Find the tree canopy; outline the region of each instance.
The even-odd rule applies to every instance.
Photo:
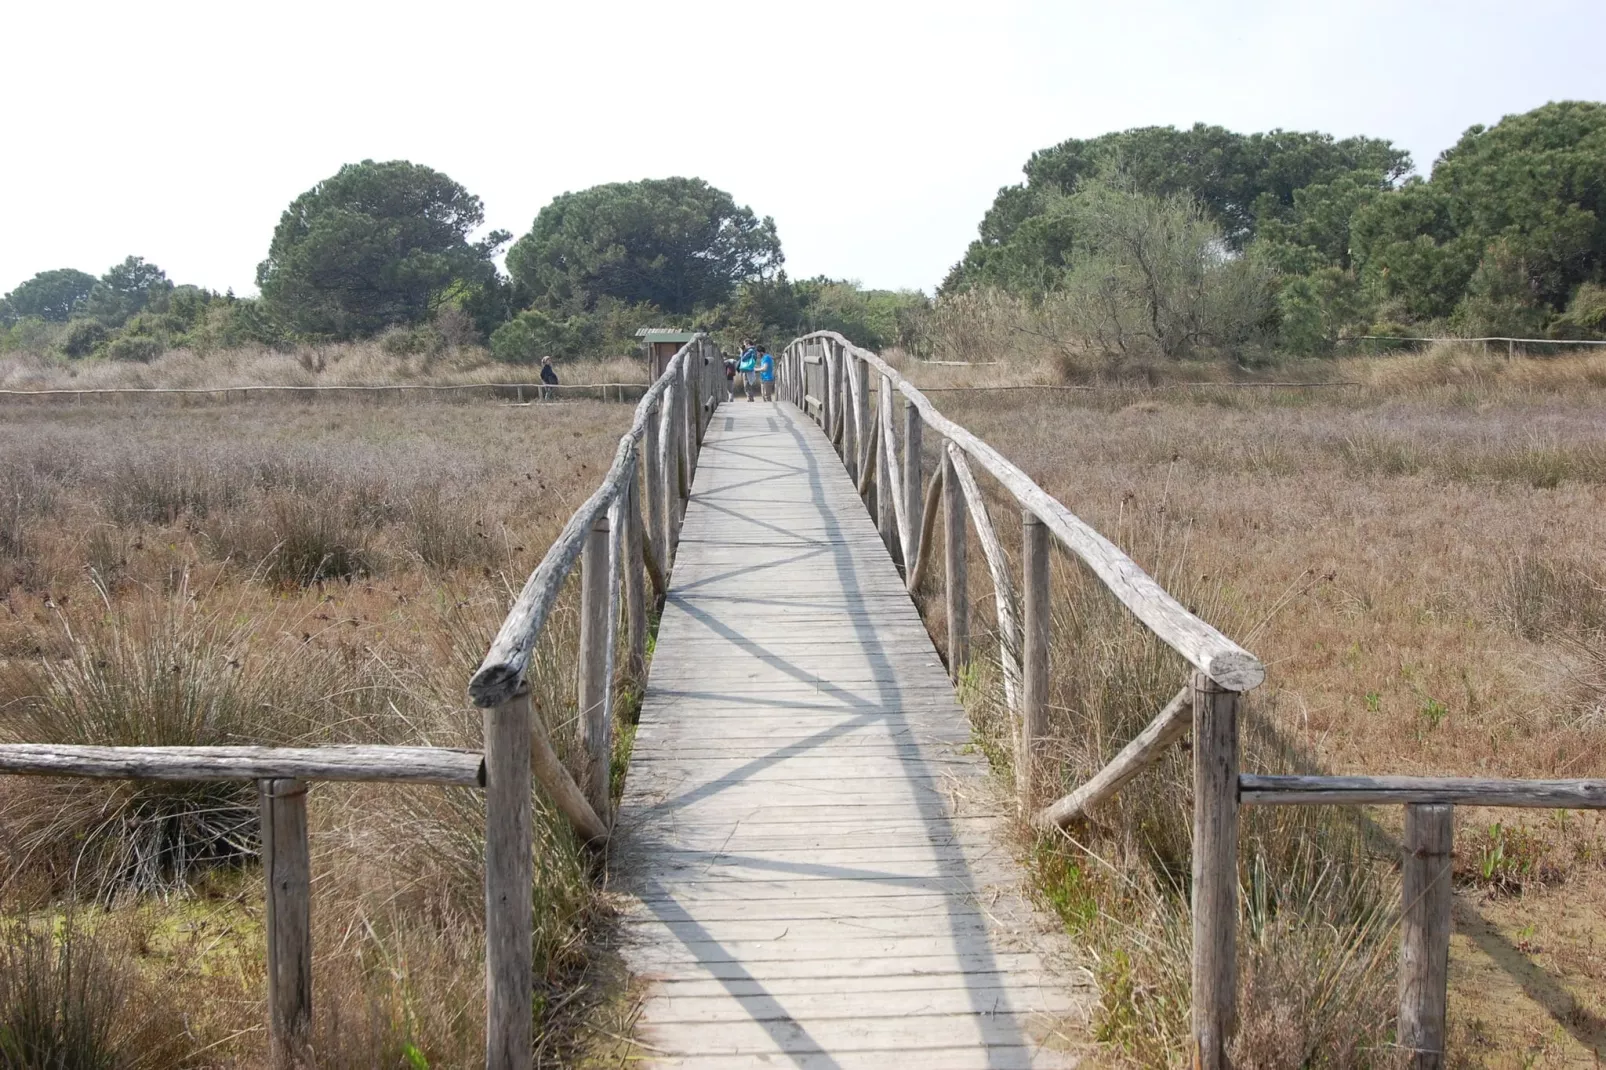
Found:
[[[444,174],[406,161],[373,162],[344,165],[339,172],[296,198],[282,216],[272,238],[268,258],[258,266],[257,277],[267,307],[300,333],[337,337],[374,333],[388,326],[421,324],[453,298],[472,305],[498,284],[492,256],[512,235],[497,230],[479,242],[470,242],[469,235],[484,222],[481,200]]]
[[[749,207],[737,206],[731,195],[699,179],[676,177],[597,186],[561,195],[539,212],[529,233],[511,247],[507,261],[510,274],[538,308],[569,314],[591,312],[605,299],[649,305],[672,315],[684,315],[728,301],[739,284],[772,278],[784,261],[773,218],[759,219]]]
[[[1239,251],[1251,242],[1263,221],[1284,217],[1293,207],[1297,190],[1356,172],[1374,175],[1381,185],[1395,181],[1411,169],[1410,156],[1384,140],[1361,137],[1340,139],[1318,132],[1273,131],[1246,135],[1198,123],[1191,128],[1147,127],[1111,133],[1091,139],[1071,139],[1033,154],[1025,165],[1026,183],[1002,188],[980,226],[979,236],[942,286],[945,293],[982,283],[1013,288],[1044,283],[1068,265],[1066,257],[1073,240],[1056,196],[1073,193],[1080,183],[1116,171],[1139,192],[1161,198],[1180,193],[1192,196],[1220,229],[1227,246]]]
[[[18,286],[4,297],[4,307],[11,318],[35,317],[51,322],[65,322],[79,309],[97,283],[96,277],[70,267],[40,272]]]

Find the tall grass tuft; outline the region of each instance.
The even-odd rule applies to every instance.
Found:
[[[11,664],[0,676],[0,738],[10,742],[139,746],[193,746],[285,742],[304,736],[314,712],[306,699],[322,683],[319,658],[308,656],[291,663],[272,642],[252,642],[249,622],[230,607],[206,608],[182,591],[162,603],[113,612],[66,628],[70,651],[64,660]],[[252,786],[235,782],[96,781],[70,778],[45,782],[39,790],[10,794],[1,812],[20,860],[50,869],[56,886],[80,885],[103,899],[125,890],[173,890],[204,869],[243,862],[256,852],[257,812]]]
[[[33,927],[21,919],[0,923],[0,1067],[19,1070],[158,1070],[189,1065],[184,1024],[176,1009],[151,1002],[146,984],[120,956],[109,954],[99,937],[78,927],[70,915],[58,930]]]

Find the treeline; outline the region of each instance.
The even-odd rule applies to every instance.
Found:
[[[494,263],[513,236],[503,230],[472,239],[485,220],[481,200],[441,172],[405,161],[352,163],[295,199],[282,216],[256,274],[261,297],[244,299],[171,283],[158,267],[133,256],[99,278],[71,268],[40,272],[0,300],[0,342],[6,348],[145,361],[170,348],[209,349],[250,344],[272,346],[378,337],[385,349],[399,354],[436,352],[448,346],[483,343],[498,360],[533,363],[541,357],[630,352],[640,327],[668,325],[779,343],[803,330],[830,328],[881,347],[906,342],[927,299],[917,292],[871,291],[838,279],[789,280],[775,224],[697,178],[676,178],[609,184],[562,195],[540,211],[530,230],[508,249],[506,275]]]
[[[1000,190],[974,241],[931,301],[918,291],[875,291],[830,278],[789,280],[776,224],[696,177],[611,183],[561,195],[541,210],[523,237],[497,230],[475,241],[485,217],[480,199],[441,172],[405,161],[352,163],[295,199],[281,217],[257,272],[260,299],[172,284],[161,269],[133,256],[97,277],[70,268],[41,272],[0,299],[0,348],[145,361],[170,348],[208,349],[378,337],[388,351],[410,354],[481,342],[500,360],[629,352],[641,326],[703,329],[731,343],[742,336],[777,343],[805,330],[835,329],[871,346],[934,352],[1001,307],[1070,354],[1105,360],[1320,354],[1355,336],[1489,335],[1583,339],[1606,338],[1606,104],[1562,102],[1470,130],[1421,178],[1407,153],[1382,139],[1281,131],[1243,135],[1213,126],[1142,128],[1062,143],[1030,157],[1025,182]]]
[[[967,253],[941,286],[939,301],[980,290],[1005,293],[1046,308],[1076,343],[1113,358],[1136,355],[1183,356],[1273,350],[1310,354],[1329,352],[1343,337],[1448,334],[1594,339],[1606,334],[1606,104],[1561,102],[1509,117],[1493,127],[1474,126],[1435,162],[1430,178],[1414,175],[1410,155],[1381,139],[1280,131],[1242,135],[1219,127],[1143,128],[1062,143],[1030,157],[1024,183],[1001,190]]]

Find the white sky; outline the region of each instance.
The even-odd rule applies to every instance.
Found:
[[[1137,125],[1211,122],[1244,132],[1279,127],[1387,137],[1411,151],[1422,170],[1467,127],[1557,99],[1606,99],[1606,5],[1596,0],[1489,2],[1221,0],[915,2],[712,0],[588,2],[277,0],[271,3],[4,2],[1,13],[0,293],[42,269],[70,266],[97,273],[132,252],[161,265],[174,280],[254,294],[254,271],[285,205],[348,160],[405,158],[443,171],[483,198],[489,225],[522,234],[553,195],[601,182],[683,174],[701,176],[777,222],[793,278],[825,273],[879,287],[933,287],[961,255],[998,187],[1015,181],[1033,149]]]

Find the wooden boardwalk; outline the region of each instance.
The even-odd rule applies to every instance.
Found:
[[[660,630],[612,853],[618,884],[626,894],[623,953],[632,972],[650,982],[637,1033],[649,1066],[983,1068],[1074,1066],[1065,1025],[1082,1019],[1089,999],[1082,973],[1023,899],[997,796],[936,651],[859,497],[820,430],[790,405],[739,401],[717,409],[703,445]]]

